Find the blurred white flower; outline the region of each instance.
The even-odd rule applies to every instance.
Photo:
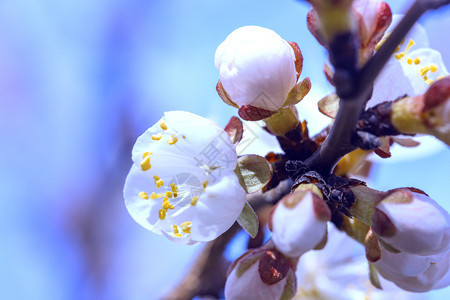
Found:
[[[450,247],[449,243],[450,239],[450,215],[439,204],[425,194],[413,192],[408,189],[398,189],[390,192],[376,207],[374,215],[372,217],[372,228],[374,232],[378,234],[380,238],[396,249],[407,253],[419,255],[433,255],[448,252]]]
[[[271,222],[272,239],[277,249],[287,256],[292,257],[298,257],[317,246],[326,237],[327,223],[331,218],[331,213],[324,201],[316,194],[311,191],[297,191],[284,197],[276,207],[272,215]]]
[[[233,31],[217,49],[215,56],[215,66],[220,72],[220,79],[219,84],[221,84],[231,103],[239,107],[248,106],[264,110],[269,115],[283,107],[289,93],[295,86],[301,71],[302,57],[297,45],[291,45],[272,30],[256,26],[244,26]]]
[[[213,240],[228,229],[238,217],[244,207],[246,195],[234,171],[237,161],[236,151],[227,134],[215,122],[187,112],[174,111],[165,113],[164,117],[137,139],[132,151],[133,164],[127,177],[124,189],[125,203],[130,214],[140,225],[158,234],[162,234],[177,243],[190,244]]]
[[[410,293],[400,289],[390,282],[380,277],[380,279],[383,290],[376,289],[370,282],[368,265],[362,245],[350,238],[344,233],[336,229],[334,225],[330,223],[328,226],[328,240],[324,249],[317,251],[310,251],[306,253],[301,257],[297,266],[297,278],[298,292],[295,299],[325,300],[329,299],[340,300],[368,299],[375,300],[379,300],[392,299],[401,300],[424,299],[423,295]]]
[[[415,24],[409,33],[393,55],[375,81],[373,94],[367,106],[373,106],[384,101],[394,100],[405,95],[414,96],[425,93],[431,84],[449,74],[443,62],[441,54],[437,51],[428,47],[428,39],[425,31],[419,24]],[[390,31],[398,24],[402,16],[400,15],[394,15],[392,25],[387,29],[387,33],[384,38],[379,44],[380,46],[388,36]]]
[[[400,253],[390,253],[381,246],[381,259],[374,263],[382,276],[393,282],[402,289],[413,292],[425,292],[434,289],[446,287],[450,284],[450,279],[448,275],[450,264],[450,252],[434,256],[421,256],[402,252]]]
[[[272,299],[290,299],[295,295],[296,289],[296,282],[294,266],[292,261],[275,249],[268,248],[264,246],[261,248],[250,250],[236,260],[233,264],[225,285],[225,298],[229,300],[249,300]]]

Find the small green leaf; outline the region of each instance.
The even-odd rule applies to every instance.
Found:
[[[372,284],[372,285],[381,290],[382,288],[379,279],[378,271],[375,266],[374,264],[369,262],[369,275],[370,281]]]
[[[311,82],[309,78],[307,77],[302,81],[295,86],[294,87],[289,93],[287,97],[287,99],[283,105],[283,106],[287,106],[294,105],[300,102],[309,92],[311,88]]]
[[[329,94],[331,95],[326,96],[320,100],[318,104],[319,110],[321,113],[329,117],[334,119],[338,111],[339,107],[339,98],[335,93]]]
[[[237,220],[240,226],[253,238],[255,238],[258,232],[259,224],[259,222],[256,214],[250,205],[246,202],[244,207],[240,215]]]
[[[272,174],[272,170],[271,166],[266,159],[260,156],[256,155],[245,155],[239,157],[235,171],[241,185],[247,193],[253,193],[263,188],[270,181]]]

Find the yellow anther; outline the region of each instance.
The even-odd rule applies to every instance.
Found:
[[[160,209],[159,212],[159,218],[160,220],[164,220],[166,216],[166,210],[162,209]]]
[[[175,183],[171,183],[170,186],[172,189],[176,188],[175,185]]]
[[[426,82],[428,85],[432,85],[434,82],[434,80],[430,79],[428,80],[426,80]]]
[[[155,183],[157,187],[158,188],[162,187],[164,184],[162,179],[158,179],[160,180],[155,181]]]
[[[420,72],[420,76],[423,76],[421,77],[425,76],[430,69],[429,67],[425,67],[421,69]]]
[[[152,134],[152,139],[155,140],[160,140],[162,138],[162,134],[160,132],[159,134],[153,135]]]
[[[177,226],[178,225],[172,225],[174,234],[178,234],[179,232]]]
[[[148,196],[146,192],[141,192],[137,195],[141,198],[147,200],[148,198]]]
[[[161,180],[160,179],[160,177],[156,175],[153,176],[153,177],[155,181]]]
[[[414,62],[416,65],[420,64],[421,61],[420,60],[417,56],[414,60]]]
[[[150,157],[149,156],[145,158],[141,163],[141,165],[142,171],[146,171],[150,169],[151,167],[150,161]]]
[[[404,53],[402,52],[403,53],[398,53],[394,55],[395,58],[399,60],[400,60],[404,57]]]
[[[175,144],[178,140],[178,138],[174,135],[173,135],[167,139],[168,144],[171,145]]]
[[[431,72],[435,72],[439,69],[438,68],[435,64],[431,64],[430,66],[430,70]]]
[[[191,204],[192,206],[196,206],[197,203],[199,198],[198,196],[194,196],[191,200]]]
[[[436,80],[440,80],[446,77],[443,75],[440,76],[436,78]]]
[[[427,81],[428,79],[429,78],[425,75],[426,76],[423,76],[424,81]]]
[[[165,195],[169,198],[172,198],[173,194],[172,192],[168,191],[167,191]]]
[[[183,232],[186,233],[190,233],[191,228],[192,226],[192,222],[188,221],[187,222],[183,222],[180,226]]]
[[[160,126],[163,130],[167,130],[168,129],[164,121],[162,121],[160,125]]]
[[[143,158],[144,160],[147,156],[148,157],[154,153],[150,152],[144,152],[143,154]]]
[[[150,196],[151,199],[153,200],[161,197],[160,194],[156,194],[155,192],[152,192]]]
[[[397,47],[394,52],[396,52],[400,51],[400,48],[402,47],[398,46]]]
[[[413,61],[412,58],[408,58],[407,61],[408,64],[411,65],[412,65]]]
[[[207,179],[206,181],[204,181],[202,185],[203,185],[203,188],[206,188],[209,182]]]

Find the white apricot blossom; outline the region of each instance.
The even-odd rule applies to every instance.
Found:
[[[278,204],[273,213],[271,221],[272,239],[276,247],[284,254],[290,257],[298,257],[306,252],[311,250],[323,241],[326,237],[327,223],[331,218],[331,213],[323,199],[311,191],[297,191],[284,197]]]
[[[419,24],[415,24],[409,33],[398,47],[396,53],[392,56],[375,81],[373,94],[367,106],[373,106],[384,101],[394,100],[405,95],[414,96],[425,93],[432,83],[445,77],[449,74],[443,62],[441,54],[437,51],[428,47],[428,39],[425,31]],[[387,30],[383,40],[379,43],[377,48],[382,45],[393,29],[399,22],[403,16],[399,15],[394,15],[392,24]]]
[[[380,238],[396,249],[407,253],[426,256],[439,254],[448,252],[450,248],[450,217],[447,211],[440,207],[439,204],[425,194],[413,192],[408,189],[398,189],[388,194],[376,207],[375,212],[372,218],[372,227],[375,233],[379,234]]]
[[[162,234],[177,243],[190,244],[213,240],[228,229],[236,220],[244,207],[246,195],[234,172],[237,162],[236,151],[227,134],[215,122],[187,112],[172,111],[166,113],[158,122],[137,139],[132,151],[133,164],[127,177],[124,189],[125,204],[131,216],[142,226],[158,234]]]
[[[296,53],[292,45],[283,39],[276,33],[269,29],[257,26],[244,26],[233,31],[217,48],[215,56],[215,66],[220,72],[220,83],[233,105],[240,107],[248,105],[269,111],[274,112],[283,107],[289,93],[296,84],[301,67],[301,52]],[[296,54],[298,59],[296,64]]]

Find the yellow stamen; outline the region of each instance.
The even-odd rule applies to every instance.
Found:
[[[431,64],[430,67],[431,72],[435,72],[439,69],[438,68],[435,64]]]
[[[398,53],[393,56],[398,60],[401,60],[404,56],[404,55],[403,51],[402,53]]]
[[[162,121],[160,125],[160,126],[163,130],[167,130],[168,129],[164,121]]]
[[[198,196],[194,196],[191,200],[191,204],[192,206],[196,206],[197,202],[199,198]]]
[[[204,181],[202,185],[203,185],[203,188],[206,188],[209,182],[207,179],[206,181]]]
[[[155,140],[160,140],[162,138],[162,134],[160,132],[159,134],[153,135],[152,134],[152,139]]]
[[[155,183],[157,187],[158,188],[162,187],[164,184],[162,179],[158,179],[160,180],[155,181]]]
[[[160,179],[160,177],[156,175],[153,176],[153,177],[155,181],[161,180]]]
[[[168,198],[172,198],[173,194],[172,192],[168,191],[167,190],[166,195]]]
[[[141,192],[137,195],[143,199],[147,200],[148,198],[148,196],[146,192]]]
[[[150,169],[151,167],[150,161],[150,157],[149,156],[145,158],[141,163],[141,165],[142,171],[146,171]]]
[[[188,221],[187,222],[183,222],[180,226],[182,230],[184,233],[188,233],[189,235],[192,226],[192,222]]]
[[[178,140],[178,138],[174,135],[173,135],[167,139],[168,144],[171,145],[175,144]]]
[[[404,52],[405,54],[409,52],[410,48],[416,43],[411,39],[410,39],[407,46],[406,47],[406,48]]]
[[[177,226],[178,225],[172,225],[174,234],[178,234],[179,232]]]
[[[160,209],[159,212],[159,218],[160,220],[164,220],[166,216],[166,210],[162,209]]]
[[[152,192],[150,196],[150,197],[152,200],[163,197],[165,195],[163,194],[157,194],[154,192]]]
[[[427,81],[429,79],[427,78],[429,77],[425,76],[423,77],[424,81]]]
[[[443,75],[442,75],[440,76],[435,79],[440,80],[446,77]]]
[[[144,160],[147,156],[148,157],[154,153],[150,152],[144,152],[143,154],[143,158]]]
[[[416,65],[420,64],[421,61],[420,60],[417,56],[414,60],[414,62]]]
[[[400,48],[402,47],[398,46],[397,47],[394,52],[396,52],[400,51]]]
[[[166,210],[170,209],[174,209],[174,206],[169,202],[167,197],[163,199],[162,208]]]
[[[426,83],[430,85],[432,85],[434,82],[434,80],[430,79],[425,81],[427,82]]]
[[[421,69],[420,72],[420,76],[423,76],[421,77],[425,76],[430,69],[429,67],[425,67]]]
[[[408,64],[411,65],[412,65],[413,61],[412,58],[408,58],[407,61]]]

